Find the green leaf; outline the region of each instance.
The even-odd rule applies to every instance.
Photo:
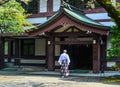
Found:
[[[24,25],[32,26],[26,19],[26,17],[29,15],[25,14],[25,10],[22,8],[21,4],[17,2],[14,0],[10,0],[10,1],[6,3],[1,6],[0,7],[0,25],[2,25],[0,28],[1,33],[5,33],[16,34],[23,33],[24,31]]]

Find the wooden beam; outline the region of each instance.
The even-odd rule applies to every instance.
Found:
[[[57,41],[55,42],[53,43],[55,44],[93,44],[93,41]]]
[[[57,37],[70,36],[89,36],[89,37],[94,35],[92,34],[87,34],[83,32],[84,33],[78,32],[71,32],[73,33],[69,32],[64,32],[66,33],[63,32],[61,33],[52,33],[49,35],[57,36]]]

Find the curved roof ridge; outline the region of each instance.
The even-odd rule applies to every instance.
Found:
[[[86,15],[75,13],[74,11],[66,9],[67,8],[64,8],[65,12],[68,12],[66,13],[72,16],[77,19],[87,23],[88,23],[99,25],[103,25],[93,20],[88,17],[84,16]]]
[[[58,18],[60,16],[62,15],[60,14],[65,14],[63,15],[67,16],[73,20],[77,21],[77,22],[85,24],[90,26],[99,27],[99,28],[102,27],[100,28],[110,29],[110,27],[108,26],[106,26],[98,22],[97,22],[86,16],[82,13],[81,12],[79,13],[74,10],[73,10],[69,8],[67,8],[63,6],[61,6],[59,10],[56,12],[58,13],[56,13],[48,19],[48,20],[41,24],[37,26],[37,29],[41,28],[49,24],[54,20]],[[28,31],[33,31],[29,29]]]

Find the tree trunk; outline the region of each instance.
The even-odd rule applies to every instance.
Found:
[[[114,22],[115,22],[118,27],[119,30],[120,28],[120,14],[116,7],[114,7],[111,3],[107,3],[112,1],[110,0],[96,0],[108,13],[109,17],[111,17]]]

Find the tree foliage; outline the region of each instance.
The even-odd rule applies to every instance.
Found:
[[[0,0],[0,5],[4,5],[2,4],[9,2],[11,0]],[[16,1],[22,1],[26,3],[26,4],[30,1],[32,0],[13,0]]]
[[[29,16],[25,14],[25,10],[22,8],[21,4],[17,2],[14,0],[10,0],[10,1],[0,6],[0,32],[1,34],[4,33],[16,34],[24,32],[24,25],[30,25],[26,19],[27,16]]]
[[[111,36],[111,41],[112,47],[109,49],[108,50],[109,58],[113,58],[114,56],[114,58],[118,57],[116,58],[120,57],[120,2],[115,2],[118,0],[81,0],[82,3],[84,1],[86,7],[92,9],[96,8],[96,5],[103,7],[107,12],[109,17],[111,17],[112,21],[117,25],[115,26],[113,26],[110,32]],[[70,3],[70,1],[72,0],[66,0]],[[71,1],[80,1],[78,0],[73,0]],[[76,8],[78,6],[77,4]],[[74,5],[76,4],[71,4]],[[96,4],[97,3],[99,4]]]
[[[111,28],[110,33],[111,37],[111,41],[110,41],[112,45],[113,46],[109,49],[108,50],[108,54],[109,54],[108,58],[116,58],[120,57],[120,2],[116,2],[116,0],[88,0],[89,3],[87,3],[91,6],[92,3],[93,5],[93,2],[98,1],[96,2],[100,4],[100,6],[101,6],[107,11],[108,15],[108,16],[112,18],[112,20],[116,25]]]
[[[118,28],[119,30],[120,28],[120,3],[118,2],[117,1],[115,5],[112,1],[111,3],[111,0],[96,0],[108,13],[108,14],[116,24],[116,25]]]
[[[120,31],[117,26],[113,26],[111,30],[110,31],[111,35],[110,33],[111,37],[111,40],[110,41],[112,45],[112,47],[106,51],[108,51],[108,59],[115,58],[116,58],[120,57]]]
[[[108,14],[112,19],[113,23],[114,21],[116,25],[115,27],[114,25],[110,31],[111,37],[111,42],[112,46],[109,50],[108,48],[108,58],[116,58],[120,57],[120,3],[118,2],[114,2],[114,3],[110,1],[112,0],[96,0],[108,13]]]

